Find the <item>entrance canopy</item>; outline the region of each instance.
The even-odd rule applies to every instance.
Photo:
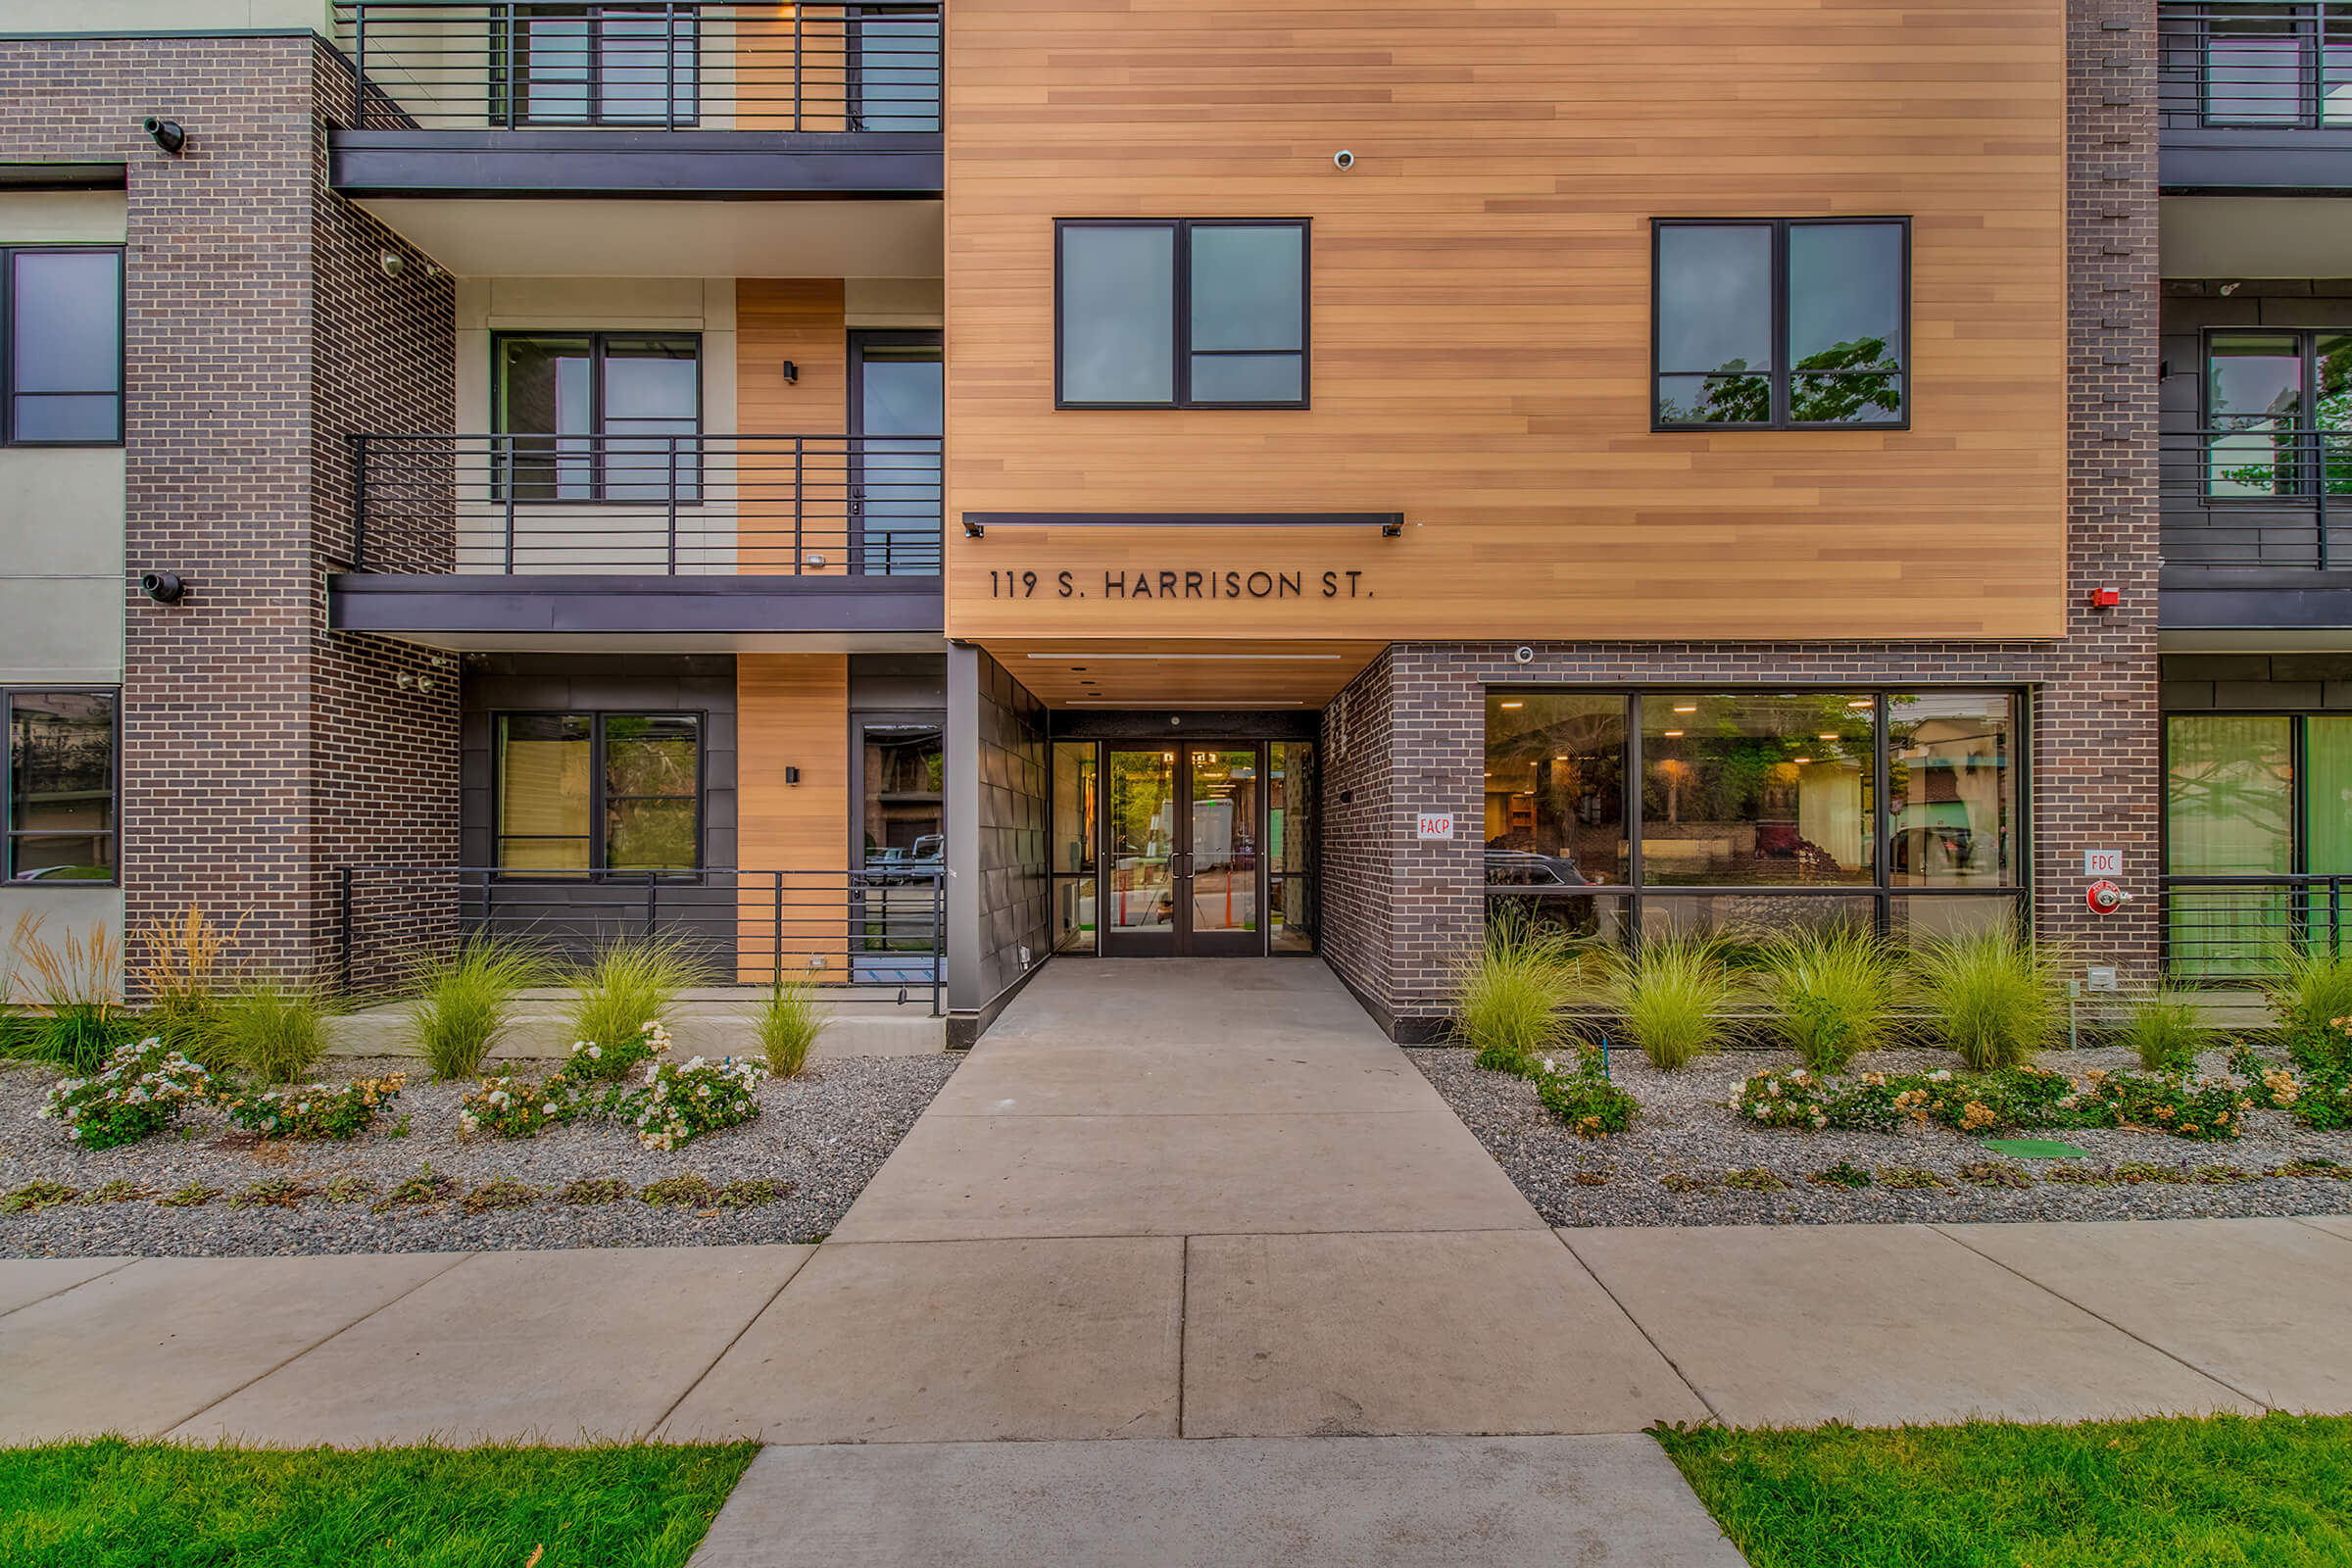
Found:
[[[1384,642],[1277,639],[1153,640],[1056,639],[985,642],[982,646],[1048,708],[1083,710],[1093,709],[1321,710],[1382,651]]]

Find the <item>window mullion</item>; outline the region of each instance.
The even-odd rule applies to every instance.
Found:
[[[1784,426],[1790,422],[1792,415],[1791,375],[1788,360],[1788,242],[1789,224],[1787,220],[1775,220],[1771,256],[1773,279],[1771,302],[1773,362],[1771,425]]]
[[[1192,282],[1192,221],[1176,220],[1171,225],[1174,256],[1174,279],[1171,332],[1175,373],[1175,405],[1180,408],[1192,408],[1192,346],[1190,330]]]

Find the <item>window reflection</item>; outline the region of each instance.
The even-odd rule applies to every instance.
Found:
[[[1958,694],[1905,694],[1888,697],[1891,857],[1895,882],[1923,886],[2015,885],[2014,824],[2018,810],[2011,703],[2005,696]]]
[[[1624,758],[1627,733],[1626,700],[1622,695],[1497,692],[1488,697],[1484,840],[1487,883],[1499,886],[1608,885],[1626,882]]]
[[[1642,853],[1645,882],[1694,885],[1868,883],[1874,880],[1871,784],[1874,766],[1874,702],[1866,693],[1645,695],[1643,702]]]

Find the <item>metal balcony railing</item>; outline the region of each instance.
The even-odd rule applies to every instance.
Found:
[[[2159,7],[2159,106],[2166,128],[2222,127],[2276,130],[2352,128],[2352,0],[2168,0]]]
[[[638,434],[565,435],[403,433],[355,436],[355,569],[368,572],[818,576],[937,576],[942,574],[942,440],[934,436]]]
[[[2322,569],[2352,567],[2352,536],[2338,537],[2352,521],[2352,431],[2288,428],[2275,418],[2248,416],[2221,427],[2162,433],[2160,440],[2161,549],[2166,564]]]
[[[747,0],[616,4],[482,3],[478,0],[337,0],[338,38],[361,85],[357,129],[687,129],[811,132],[937,132],[941,127],[941,7],[936,3],[751,3]]]
[[[697,957],[709,985],[762,985],[781,979],[929,995],[933,1014],[943,1010],[944,876],[936,864],[868,871],[553,869],[368,864],[336,868],[337,976],[344,995],[399,994],[409,986],[418,960],[475,935],[529,945],[554,957],[579,959],[616,939],[666,934]]]
[[[2352,933],[2345,929],[2350,876],[2308,875],[2169,875],[2162,878],[2165,960],[2168,976],[2183,981],[2258,980],[2278,973],[2288,956],[2297,953],[2339,956],[2352,946]]]

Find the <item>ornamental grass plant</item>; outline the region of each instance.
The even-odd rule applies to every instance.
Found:
[[[2352,956],[2286,948],[2277,953],[2273,978],[2263,989],[2290,1056],[2309,1070],[2338,1073],[2352,1071],[2352,1034],[2347,1034],[2347,1020],[2352,1020]]]
[[[1983,1071],[2021,1064],[2055,1040],[2064,1014],[2056,957],[2012,927],[2003,925],[1924,943],[1915,961],[1914,972],[1921,994],[1946,1046],[1958,1053],[1972,1069]]]
[[[1476,1051],[1477,1066],[1527,1075],[1540,1055],[1567,1037],[1560,1010],[1571,997],[1574,969],[1568,944],[1558,933],[1541,930],[1524,918],[1505,915],[1489,924],[1483,947],[1462,956],[1453,965],[1451,998],[1457,1036]]]
[[[438,1081],[473,1077],[514,1021],[517,992],[550,982],[553,968],[537,948],[477,933],[461,942],[452,953],[427,956],[413,970],[416,996],[410,1008],[412,1033]]]
[[[309,1072],[325,1050],[325,1006],[316,988],[307,984],[269,979],[249,983],[230,996],[220,1008],[218,1029],[221,1052],[237,1067],[263,1083],[289,1084]]]
[[[235,979],[228,956],[239,940],[246,916],[240,914],[233,925],[224,927],[192,903],[179,913],[148,924],[133,934],[140,959],[132,968],[153,1004],[157,1032],[167,1045],[217,1073],[233,1066],[220,1026],[226,993]]]
[[[84,1076],[100,1071],[119,1047],[136,1042],[138,1028],[123,1008],[115,976],[120,972],[121,942],[103,921],[93,921],[83,930],[69,929],[55,944],[39,935],[39,919],[21,916],[12,936],[11,951],[17,971],[13,982],[26,989],[39,1013],[27,1034],[24,1054]]]
[[[1599,995],[1621,1020],[1624,1031],[1660,1070],[1676,1070],[1720,1043],[1726,1028],[1719,1014],[1738,989],[1723,941],[1713,936],[1684,935],[1645,940],[1632,953],[1610,950],[1599,962]]]
[[[2153,1072],[2186,1072],[2193,1069],[2197,1054],[2210,1043],[2211,1031],[2205,1026],[2193,1002],[2178,994],[2161,992],[2132,1000],[2126,1020],[2116,1036],[2116,1043],[2133,1048],[2144,1069]]]
[[[669,1025],[680,991],[710,981],[710,965],[689,937],[675,931],[617,938],[604,945],[573,978],[579,994],[565,1012],[572,1039],[610,1047],[637,1038],[649,1022]]]
[[[823,1016],[812,986],[799,978],[783,978],[774,983],[753,1021],[769,1070],[780,1079],[794,1079],[806,1070],[813,1046],[823,1026]]]
[[[1776,1028],[1808,1067],[1817,1072],[1840,1072],[1858,1053],[1879,1048],[1888,1031],[1897,976],[1896,958],[1887,944],[1875,934],[1850,924],[1838,923],[1787,934],[1766,944],[1757,957],[1762,976],[1777,1010]]]

